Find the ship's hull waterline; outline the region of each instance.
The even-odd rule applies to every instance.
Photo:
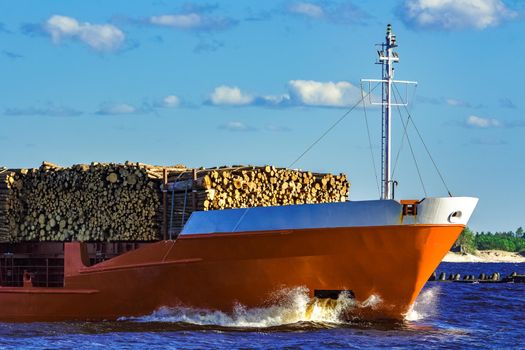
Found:
[[[312,298],[317,291],[328,291],[329,298],[342,291],[354,297],[357,307],[344,312],[361,318],[400,319],[407,312],[425,283],[459,235],[477,205],[477,199],[468,197],[449,197],[445,198],[427,198],[421,201],[401,202],[385,200],[264,207],[201,212],[194,212],[178,238],[149,244],[89,267],[86,246],[78,242],[64,243],[64,288],[33,288],[30,280],[26,280],[23,287],[0,287],[0,321],[114,320],[120,317],[148,315],[163,307],[183,307],[230,312],[239,304],[248,308],[269,306],[279,291],[295,288],[306,288]],[[369,297],[377,302],[368,305]]]
[[[350,315],[368,318],[387,318],[400,319],[412,304],[428,278],[461,232],[463,225],[400,225],[397,226],[291,230],[284,231],[195,235],[185,235],[174,241],[163,241],[152,244],[91,267],[81,267],[81,243],[66,243],[66,267],[65,288],[0,288],[1,321],[110,320],[125,316],[147,315],[162,307],[176,307],[181,306],[230,312],[238,303],[250,308],[267,306],[273,294],[284,288],[307,287],[312,297],[315,290],[352,290],[357,302],[362,303],[372,295],[380,298],[378,303],[372,306],[348,311]]]

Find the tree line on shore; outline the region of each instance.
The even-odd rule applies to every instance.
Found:
[[[500,250],[512,252],[525,252],[525,230],[521,227],[520,227],[514,231],[502,232],[474,232],[466,226],[452,248],[467,253],[472,253],[478,250]]]

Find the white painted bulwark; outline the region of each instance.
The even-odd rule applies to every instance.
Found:
[[[459,224],[466,225],[472,214],[478,202],[478,198],[468,197],[445,197],[443,198],[425,198],[418,206],[418,214],[416,217],[416,223],[421,224]]]
[[[417,206],[417,216],[403,215],[403,205],[394,200],[381,200],[346,202],[338,203],[312,204],[252,208],[194,212],[180,234],[193,234],[243,232],[321,228],[350,227],[380,226],[426,224],[457,224],[466,225],[479,199],[470,197],[447,197],[445,198],[425,198]]]

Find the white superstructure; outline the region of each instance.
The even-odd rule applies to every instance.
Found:
[[[221,233],[309,229],[348,227],[368,227],[410,225],[466,225],[479,199],[470,197],[444,197],[442,198],[426,198],[415,204],[415,210],[407,214],[406,205],[393,200],[378,200],[317,204],[309,204],[222,210],[194,212],[180,234]]]

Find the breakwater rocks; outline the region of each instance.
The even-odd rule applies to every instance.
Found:
[[[477,276],[467,274],[462,276],[462,275],[458,273],[454,273],[448,274],[445,272],[438,273],[434,272],[430,277],[428,281],[437,282],[445,282],[468,283],[525,283],[525,274],[518,274],[516,271],[507,276],[502,277],[500,273],[496,272],[489,274],[481,273]]]

